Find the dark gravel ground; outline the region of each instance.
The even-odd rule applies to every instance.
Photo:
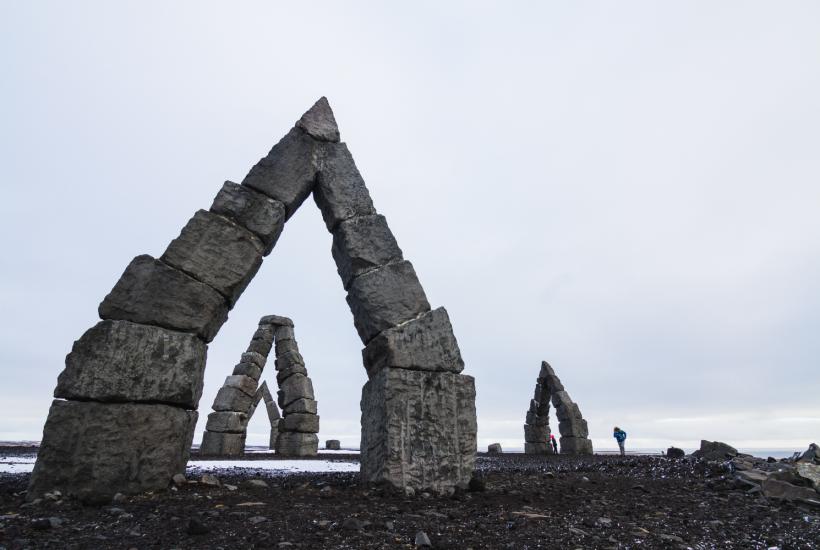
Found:
[[[172,490],[126,498],[103,506],[86,506],[69,498],[21,508],[29,474],[0,474],[0,548],[186,548],[412,548],[418,531],[426,532],[434,548],[584,548],[807,549],[820,548],[820,510],[769,501],[734,486],[719,465],[646,456],[538,457],[509,453],[501,456],[479,456],[472,490],[445,497],[422,494],[409,497],[384,488],[360,485],[357,474],[339,473],[274,475],[264,471],[224,469],[216,473],[223,486],[213,487],[197,483]],[[269,487],[247,488],[248,479],[264,479]],[[330,455],[323,458],[356,461],[356,456]],[[253,455],[253,459],[272,459],[273,455]]]

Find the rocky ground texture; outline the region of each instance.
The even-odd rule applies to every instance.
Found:
[[[615,548],[745,548],[811,549],[820,547],[820,509],[811,504],[765,497],[736,476],[736,469],[725,462],[693,458],[673,459],[657,456],[583,456],[503,454],[478,457],[476,474],[469,491],[458,491],[450,497],[400,494],[386,488],[361,485],[357,474],[342,473],[277,475],[261,470],[228,468],[203,476],[189,469],[189,481],[166,490],[90,506],[51,493],[38,503],[24,504],[28,474],[0,474],[0,548],[407,548],[430,546],[434,548]],[[334,460],[356,461],[356,455],[325,455]],[[273,455],[259,454],[254,459],[271,459]],[[0,449],[8,457],[14,450]]]

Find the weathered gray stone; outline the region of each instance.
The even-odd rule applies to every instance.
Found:
[[[582,419],[572,418],[572,419],[561,421],[559,423],[559,431],[562,436],[576,437],[581,438],[587,438],[589,435],[587,421]]]
[[[419,317],[395,327],[383,331],[370,341],[363,351],[363,360],[369,376],[373,376],[377,371],[388,367],[436,371],[461,372],[465,366],[447,313],[444,308],[438,308]]]
[[[275,446],[276,454],[286,456],[315,456],[318,452],[318,436],[314,433],[308,433],[280,431]]]
[[[277,383],[280,385],[289,377],[295,374],[301,374],[307,376],[307,370],[303,365],[295,364],[285,369],[278,370],[276,375]]]
[[[264,246],[260,240],[252,233],[222,216],[200,209],[182,230],[180,236],[172,241],[160,259],[167,264],[210,286],[226,297],[231,305],[235,303],[261,265]]]
[[[260,327],[265,325],[278,326],[288,326],[293,327],[294,325],[292,320],[286,317],[274,315],[269,315],[261,318],[259,323]]]
[[[556,415],[559,420],[560,421],[576,419],[583,419],[579,407],[570,398],[566,391],[560,391],[552,394],[552,402],[556,410]]]
[[[269,450],[275,450],[278,437],[279,433],[279,425],[282,419],[278,419],[271,422],[271,427],[269,443]]]
[[[525,442],[525,454],[550,454],[549,446],[546,441],[541,442]]]
[[[334,259],[345,289],[348,289],[354,277],[393,261],[402,260],[402,252],[387,224],[385,217],[381,215],[375,214],[366,216],[359,216],[341,222],[333,232],[333,242],[331,250]]]
[[[245,433],[230,433],[214,432],[206,430],[203,435],[203,439],[200,448],[200,455],[241,456],[244,452],[246,436]]]
[[[276,402],[272,400],[265,399],[265,405],[267,412],[269,418],[272,426],[281,418]]]
[[[338,142],[340,139],[339,131],[332,111],[326,98],[322,96],[300,119],[295,125],[302,129],[313,137],[319,140],[333,142]]]
[[[275,368],[277,371],[286,370],[294,366],[299,365],[304,366],[305,362],[304,359],[298,351],[289,351],[282,354],[275,359]]]
[[[667,458],[679,459],[683,459],[685,456],[685,450],[672,446],[667,449],[666,454]]]
[[[177,407],[159,404],[131,404],[66,401],[55,400],[51,406],[44,430],[43,437],[26,498],[30,500],[41,497],[46,492],[58,490],[64,494],[92,500],[109,499],[117,492],[131,494],[167,488],[175,474],[184,474],[198,413]]]
[[[539,402],[539,404],[545,402],[545,388],[538,382],[535,387],[533,400]],[[546,392],[546,396],[548,399],[549,394]]]
[[[733,447],[722,442],[702,440],[701,443],[700,449],[692,453],[693,457],[716,461],[724,461],[729,459],[738,455],[738,451]]]
[[[269,354],[273,345],[273,340],[256,339],[252,339],[247,349],[247,352],[251,352],[266,356]]]
[[[247,376],[257,381],[260,379],[262,371],[257,365],[250,363],[240,363],[235,366],[232,375],[242,375]]]
[[[534,413],[534,414],[538,414],[539,407],[540,405],[539,401],[533,399],[531,400],[530,401],[530,407],[528,411]]]
[[[108,320],[124,320],[143,324],[156,325],[185,332],[195,332],[207,342],[211,341],[227,318],[229,308],[225,298],[209,286],[147,255],[134,258],[112,290],[99,306],[99,317]]]
[[[312,399],[303,398],[292,402],[285,407],[282,414],[301,413],[317,414],[317,402]]]
[[[276,356],[278,357],[288,352],[298,352],[298,345],[295,339],[289,339],[281,340],[277,339],[275,342],[275,346]]]
[[[381,267],[355,278],[348,291],[347,301],[354,316],[354,323],[362,341],[365,345],[380,332],[415,318],[421,314],[430,311],[430,306],[410,262],[402,261]]]
[[[563,454],[579,455],[586,454],[593,454],[593,449],[591,440],[585,438],[561,436],[559,439],[560,443],[560,453]]]
[[[262,354],[251,352],[246,352],[241,355],[241,362],[250,363],[257,365],[261,369],[263,369],[265,365],[267,360],[267,356]]]
[[[303,130],[295,127],[273,147],[266,157],[262,158],[250,171],[241,184],[250,187],[284,204],[286,211],[286,218],[290,218],[312,191],[317,174],[321,145]]]
[[[247,427],[247,423],[249,419],[248,415],[242,412],[226,411],[210,412],[205,429],[211,432],[223,432],[244,433]]]
[[[339,450],[341,449],[340,442],[339,440],[327,440],[325,444],[325,449],[328,450]]]
[[[294,329],[292,326],[283,325],[275,327],[274,335],[276,341],[295,340]]]
[[[364,385],[361,404],[362,414],[361,469],[363,479],[369,482],[386,481],[397,487],[446,492],[457,486],[465,487],[472,474],[476,449],[475,387],[473,377],[445,372],[430,372],[388,368],[380,371]]]
[[[257,390],[257,380],[251,377],[244,375],[232,375],[227,377],[224,383],[224,387],[233,387],[252,397],[255,397]]]
[[[550,433],[549,427],[544,425],[534,425],[524,424],[525,438],[525,442],[535,442],[546,441]]]
[[[502,454],[503,452],[502,447],[500,443],[495,443],[488,445],[488,453],[491,454]]]
[[[289,404],[298,399],[304,398],[315,399],[311,380],[305,376],[300,374],[294,374],[286,379],[280,386],[278,393],[278,405],[284,409]]]
[[[258,237],[264,246],[264,255],[268,255],[272,250],[282,232],[285,221],[285,208],[282,203],[273,199],[246,186],[227,181],[217,195],[210,209],[214,213],[228,217]]]
[[[285,432],[289,431],[293,432],[314,433],[319,433],[319,416],[308,413],[294,413],[286,412],[280,425],[281,430]]]
[[[66,367],[59,377],[54,396],[67,399],[124,402],[163,402],[195,409],[201,397],[207,350],[205,343],[194,335],[153,326],[137,324],[126,321],[108,321],[98,323],[75,342],[71,352],[66,358]]]
[[[328,231],[332,232],[340,222],[358,216],[376,214],[370,195],[350,153],[345,143],[325,145],[317,180],[313,195],[315,201],[321,212]]]
[[[223,386],[218,392],[212,407],[215,411],[248,411],[253,402],[253,397],[235,387]]]
[[[820,505],[820,496],[813,488],[797,486],[786,482],[768,478],[761,483],[761,488],[764,496],[771,499],[793,502],[795,501],[813,504],[815,506]]]

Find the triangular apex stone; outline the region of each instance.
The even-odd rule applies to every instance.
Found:
[[[340,142],[340,134],[331,108],[326,97],[321,97],[300,119],[295,125],[302,129],[314,138],[324,141],[336,142]]]

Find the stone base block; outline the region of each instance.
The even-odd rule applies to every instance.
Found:
[[[249,418],[247,414],[240,412],[224,411],[214,412],[209,414],[206,426],[206,430],[212,432],[227,432],[240,433],[245,432]]]
[[[476,450],[476,423],[474,378],[464,375],[388,368],[380,371],[364,385],[362,396],[361,476],[365,482],[387,482],[397,487],[446,493],[458,486],[466,486],[472,475]]]
[[[241,412],[250,410],[251,406],[253,405],[254,397],[250,396],[244,392],[234,387],[224,386],[219,390],[212,406],[215,411],[237,411]]]
[[[325,449],[328,450],[340,450],[340,441],[338,440],[327,440],[325,444]]]
[[[565,437],[584,438],[588,438],[589,434],[587,421],[582,419],[576,419],[572,419],[559,422],[559,431],[561,435]]]
[[[559,438],[560,444],[560,454],[572,454],[576,455],[585,454],[593,454],[593,449],[591,440],[585,438],[571,437],[562,437]]]
[[[503,453],[502,447],[500,443],[494,443],[489,445],[488,446],[488,451],[486,451],[490,454],[499,454]]]
[[[200,448],[200,454],[205,455],[228,456],[240,456],[244,454],[246,433],[228,433],[214,432],[206,430],[203,435],[203,439]]]
[[[55,400],[50,409],[27,495],[28,500],[40,497],[46,492],[55,490],[87,500],[100,501],[109,500],[116,493],[132,494],[166,488],[175,474],[184,473],[197,419],[197,412],[160,404],[114,404]]]
[[[276,443],[278,438],[279,432],[279,428],[280,420],[275,420],[271,422],[271,429],[269,443],[269,449],[273,451],[276,449]]]
[[[284,456],[316,456],[318,452],[318,435],[311,433],[305,433],[281,431],[278,435],[275,447],[277,454]]]
[[[525,454],[551,454],[551,449],[549,445],[544,441],[542,442],[525,442]]]
[[[528,442],[538,443],[545,442],[549,438],[550,430],[548,426],[542,425],[532,425],[524,424],[525,441]]]

